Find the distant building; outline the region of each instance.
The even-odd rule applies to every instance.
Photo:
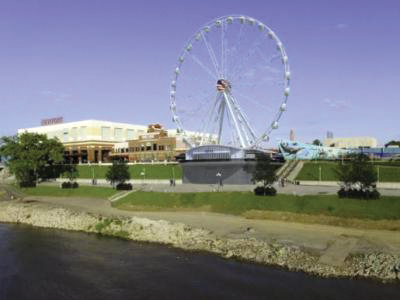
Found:
[[[291,141],[295,141],[296,137],[295,139],[295,133],[293,129],[291,129],[289,135],[289,140]]]
[[[30,132],[46,134],[48,138],[57,138],[65,147],[65,161],[72,163],[93,163],[110,162],[112,156],[119,157],[129,161],[155,161],[174,160],[176,155],[183,153],[188,149],[188,145],[180,134],[177,133],[175,129],[164,129],[160,124],[152,124],[148,126],[114,122],[94,120],[85,120],[76,122],[62,123],[49,123],[49,125],[36,127],[19,129],[18,134],[25,132]],[[185,132],[192,141],[197,141],[202,137],[197,132]]]
[[[184,142],[182,136],[176,134],[176,132],[171,132],[165,129],[159,124],[149,124],[146,133],[140,134],[137,138],[121,143],[116,143],[113,148],[111,155],[116,158],[120,158],[127,161],[135,161],[139,162],[154,161],[170,161],[175,160],[175,156],[185,152],[187,150],[187,146]]]
[[[377,147],[377,142],[376,138],[370,137],[349,137],[347,138],[328,138],[324,140],[323,144],[325,147],[346,148],[373,148]]]

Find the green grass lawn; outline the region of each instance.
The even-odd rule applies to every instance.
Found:
[[[155,165],[147,164],[145,165],[129,165],[129,171],[132,179],[142,179],[141,173],[144,169],[146,179],[171,179],[175,174],[175,179],[182,179],[182,171],[179,165]],[[101,166],[95,165],[91,166],[87,165],[78,165],[79,178],[93,178],[93,169],[95,178],[100,179],[104,179],[109,166]]]
[[[319,181],[319,167],[321,167],[321,181],[338,181],[335,171],[335,169],[338,163],[334,162],[306,162],[300,172],[296,178],[296,180],[302,180]],[[396,165],[391,166],[385,165],[380,165],[378,161],[376,168],[379,168],[379,182],[400,182],[400,168]]]
[[[100,187],[80,186],[79,188],[73,189],[61,189],[60,187],[52,186],[38,186],[34,188],[21,188],[22,192],[28,195],[37,196],[45,196],[68,197],[85,197],[106,199],[111,196],[118,192],[112,188]]]
[[[238,215],[251,210],[264,210],[297,213],[306,214],[335,216],[349,218],[360,218],[378,220],[388,219],[391,220],[400,219],[400,197],[383,197],[379,200],[340,199],[335,195],[317,195],[297,196],[280,194],[274,197],[268,197],[256,196],[250,192],[220,192],[198,193],[170,193],[148,192],[135,192],[130,194],[126,197],[115,202],[113,206],[122,209],[135,209],[135,207],[153,209],[182,209],[205,210],[222,213]]]

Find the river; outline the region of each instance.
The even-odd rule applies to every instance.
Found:
[[[369,280],[323,279],[296,272],[290,272],[279,269],[224,259],[207,253],[191,253],[161,245],[133,242],[83,233],[41,229],[20,225],[0,224],[0,300],[47,299],[179,299],[357,299],[400,299],[400,284],[385,284]]]

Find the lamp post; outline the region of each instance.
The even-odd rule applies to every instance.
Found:
[[[319,179],[320,183],[322,179],[322,169],[320,164],[319,166]]]
[[[172,181],[173,179],[172,185],[175,186],[175,175],[174,166],[172,166]]]
[[[144,185],[145,181],[145,168],[143,168],[141,174],[140,172],[140,176],[142,176],[142,185]]]
[[[222,185],[222,180],[221,176],[222,178],[222,174],[221,172],[217,172],[216,175],[217,179],[218,189],[219,191],[219,189]]]
[[[380,171],[379,166],[377,166],[377,181],[379,184]]]
[[[95,167],[96,166],[92,165],[92,185],[96,185],[95,174]]]

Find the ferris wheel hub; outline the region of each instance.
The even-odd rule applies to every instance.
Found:
[[[219,79],[217,82],[216,87],[218,92],[230,91],[231,87],[232,87],[230,82],[228,80],[224,79]]]

